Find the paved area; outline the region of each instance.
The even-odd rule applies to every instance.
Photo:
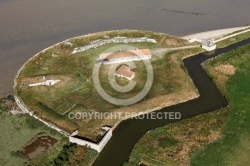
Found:
[[[226,35],[232,33],[236,31],[242,30],[248,28],[250,28],[250,26],[244,26],[242,27],[230,28],[215,30],[205,32],[197,33],[181,37],[188,40],[193,38],[197,38],[209,40],[225,36]]]

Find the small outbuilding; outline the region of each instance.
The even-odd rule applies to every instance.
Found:
[[[134,78],[135,74],[135,73],[131,71],[129,67],[125,65],[121,65],[117,70],[115,73],[116,76],[125,78],[129,80],[132,80]]]
[[[204,41],[201,46],[201,47],[207,51],[211,51],[216,49],[216,44],[210,41]]]

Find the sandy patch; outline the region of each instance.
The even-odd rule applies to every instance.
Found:
[[[215,66],[215,70],[216,70],[226,75],[233,75],[235,73],[236,69],[233,65],[227,64],[222,64]]]

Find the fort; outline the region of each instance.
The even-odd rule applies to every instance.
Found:
[[[181,50],[187,48],[196,48],[196,46],[191,44],[186,40],[168,35],[151,32],[141,31],[114,31],[94,34],[70,39],[56,44],[39,52],[22,66],[15,77],[14,90],[15,99],[20,108],[30,115],[69,138],[69,141],[83,146],[87,146],[100,152],[111,137],[113,129],[122,119],[86,119],[80,120],[76,119],[72,120],[68,118],[68,113],[80,111],[89,112],[93,111],[100,112],[124,112],[124,116],[126,112],[143,112],[153,111],[161,107],[189,100],[197,97],[198,95],[187,74],[182,70],[178,70],[181,64],[175,64],[162,58],[156,54],[157,50],[166,50],[159,53],[163,56],[173,47]],[[102,85],[107,88],[106,90],[118,97],[122,94],[119,94],[105,85],[107,70],[110,64],[117,63],[122,65],[113,73],[118,77],[123,77],[129,80],[133,79],[139,83],[133,93],[127,92],[126,97],[131,96],[143,89],[145,81],[144,65],[143,60],[150,60],[155,69],[153,74],[158,77],[149,98],[146,100],[127,107],[118,107],[106,102],[93,87],[92,72],[94,65],[100,61],[104,62],[100,77],[104,82]],[[178,85],[173,82],[178,78],[186,81],[179,81],[185,83],[185,90],[181,91],[182,88],[173,88],[181,90],[174,92],[170,91],[171,87],[166,87],[166,85]],[[111,52],[105,52],[104,48],[115,46],[120,43],[129,43],[132,49],[118,49]],[[171,65],[175,65],[175,69],[180,76],[173,79],[169,79],[172,73],[168,68]],[[136,73],[127,66],[122,63],[136,61]],[[101,141],[99,135],[105,130]],[[147,107],[147,110],[141,110],[142,106]],[[184,95],[175,97],[179,92]],[[103,126],[112,126],[109,128],[103,128]],[[160,94],[162,99],[158,100]],[[78,130],[77,134],[73,131]],[[171,41],[170,45],[167,41]],[[90,98],[89,94],[93,95]]]

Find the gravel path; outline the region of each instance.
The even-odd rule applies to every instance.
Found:
[[[181,37],[188,40],[189,39],[195,38],[206,39],[211,39],[209,40],[221,37],[234,32],[237,31],[242,30],[248,28],[250,28],[250,26],[244,26],[242,27],[230,28],[215,30],[205,32],[197,33]]]

